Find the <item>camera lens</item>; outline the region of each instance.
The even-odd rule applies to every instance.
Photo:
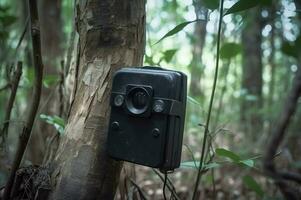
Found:
[[[138,92],[134,93],[132,100],[133,104],[134,107],[138,109],[140,109],[146,106],[148,101],[148,97],[146,93],[143,91],[136,91]]]
[[[142,87],[134,87],[127,93],[126,100],[127,109],[133,114],[138,115],[144,113],[147,109],[150,103],[150,96],[146,89]]]

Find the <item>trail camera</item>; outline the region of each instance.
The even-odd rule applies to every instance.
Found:
[[[116,72],[114,76],[111,95],[111,113],[108,134],[108,152],[110,156],[116,159],[161,169],[165,171],[169,171],[180,166],[181,152],[184,125],[186,102],[187,88],[187,79],[185,74],[177,71],[166,70],[156,67],[144,67],[142,68],[124,68]]]

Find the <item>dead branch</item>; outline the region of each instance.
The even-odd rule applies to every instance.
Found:
[[[19,167],[21,162],[27,145],[29,140],[32,128],[39,105],[42,87],[43,70],[43,66],[41,52],[40,31],[39,20],[38,15],[37,4],[36,0],[28,0],[29,9],[30,17],[30,26],[32,42],[33,52],[33,60],[35,72],[35,79],[33,93],[33,97],[31,103],[29,107],[29,113],[27,117],[26,123],[20,136],[16,154],[13,162],[11,172],[6,185],[3,199],[8,200],[10,197],[11,191],[13,184],[16,172]]]
[[[287,199],[297,199],[301,198],[301,194],[294,189],[288,184],[288,180],[300,183],[300,175],[297,176],[292,173],[280,172],[276,169],[275,164],[273,160],[273,156],[275,155],[278,148],[283,140],[292,117],[297,109],[298,100],[301,94],[301,71],[300,66],[297,72],[294,79],[292,88],[283,106],[281,114],[279,116],[278,122],[275,124],[270,141],[268,144],[263,161],[263,165],[265,173],[269,176],[274,179],[275,183],[279,188],[283,195]]]
[[[22,62],[18,62],[16,70],[14,73],[12,81],[9,85],[11,85],[11,92],[6,110],[5,115],[3,126],[1,133],[2,138],[1,145],[5,144],[6,139],[8,131],[10,119],[11,114],[17,91],[19,84],[20,78],[22,74]]]
[[[132,178],[129,178],[129,179],[133,186],[137,189],[139,194],[141,198],[141,199],[146,200],[148,199],[145,194],[145,193],[139,186]]]

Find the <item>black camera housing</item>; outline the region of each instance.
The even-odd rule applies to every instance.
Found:
[[[116,159],[161,169],[165,171],[170,171],[180,166],[181,154],[184,126],[186,105],[187,87],[187,78],[185,74],[177,71],[167,70],[157,67],[144,67],[140,68],[123,68],[114,74],[110,103],[111,107],[111,111],[108,134],[108,144],[107,148],[110,156]]]

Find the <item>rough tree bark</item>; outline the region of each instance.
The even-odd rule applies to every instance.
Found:
[[[262,118],[259,112],[262,106],[262,87],[263,83],[262,74],[263,69],[262,64],[262,51],[261,49],[262,35],[261,36],[262,27],[261,8],[256,8],[248,11],[248,18],[242,32],[243,57],[242,76],[242,87],[245,91],[247,96],[251,97],[253,98],[242,98],[241,107],[241,120],[242,124],[245,128],[245,132],[250,136],[249,139],[255,140],[256,135],[261,132],[262,128]]]
[[[142,64],[145,42],[145,1],[141,0],[77,0],[75,3],[76,9],[75,20],[77,33],[79,35],[77,43],[77,56],[75,68],[75,76],[70,111],[66,127],[64,136],[61,140],[54,162],[54,171],[52,175],[55,185],[50,198],[58,200],[61,199],[83,199],[87,200],[92,199],[113,199],[115,194],[119,178],[119,175],[122,164],[109,158],[106,153],[106,133],[109,111],[109,100],[112,77],[115,71],[124,66],[137,66]]]

